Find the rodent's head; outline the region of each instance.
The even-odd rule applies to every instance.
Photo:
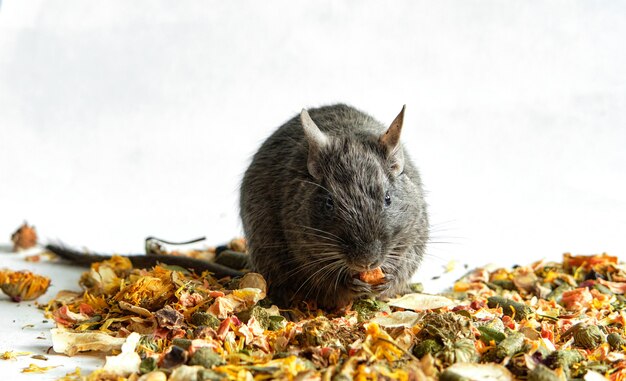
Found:
[[[421,194],[405,170],[405,157],[400,141],[404,112],[404,107],[387,130],[380,134],[366,130],[350,134],[342,133],[323,133],[304,109],[301,114],[301,122],[308,145],[307,167],[310,179],[301,185],[307,189],[307,211],[302,217],[303,232],[300,236],[301,246],[306,247],[313,260],[333,257],[343,266],[343,270],[335,270],[340,274],[344,271],[353,274],[380,266],[385,273],[395,273],[398,267],[407,264],[408,259],[404,257],[405,252],[410,249],[416,237],[416,222],[421,212]]]

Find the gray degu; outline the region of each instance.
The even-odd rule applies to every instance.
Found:
[[[365,113],[342,103],[303,111],[277,129],[262,145],[254,156],[241,185],[240,210],[253,271],[260,272],[268,281],[270,295],[277,304],[287,305],[299,300],[315,300],[320,307],[331,308],[343,306],[356,298],[370,294],[388,297],[408,291],[408,282],[420,264],[429,234],[428,218],[419,173],[400,141],[403,124],[404,108],[388,127]],[[375,286],[360,280],[359,273],[381,267],[384,282]]]

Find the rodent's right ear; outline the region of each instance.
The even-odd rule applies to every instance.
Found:
[[[321,177],[321,170],[319,164],[320,151],[328,144],[328,138],[319,128],[311,118],[307,110],[303,109],[300,114],[300,118],[304,133],[306,139],[309,147],[307,167],[310,174],[315,178],[319,180]]]
[[[404,114],[406,105],[405,104],[390,126],[379,138],[379,142],[386,152],[387,158],[390,162],[391,173],[395,176],[402,173],[404,165],[404,158],[402,148],[400,144],[400,137],[403,124]]]

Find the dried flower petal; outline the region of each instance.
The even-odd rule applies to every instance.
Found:
[[[431,310],[451,306],[455,303],[448,298],[443,296],[435,295],[411,293],[412,294],[406,294],[399,298],[389,300],[388,305],[391,306],[417,311]]]
[[[79,352],[88,351],[97,351],[108,352],[112,350],[120,349],[126,340],[126,338],[117,338],[103,333],[95,332],[74,332],[59,328],[55,328],[51,330],[53,346],[53,350],[58,353],[63,353],[69,356],[72,356]]]
[[[508,369],[499,364],[479,364],[457,363],[446,369],[447,370],[441,374],[440,379],[442,381],[479,380],[508,381],[512,381],[515,379]]]
[[[55,366],[51,366],[41,367],[35,364],[31,364],[26,368],[22,368],[22,373],[44,373],[52,369],[59,367],[60,365]]]
[[[50,279],[44,276],[38,275],[28,271],[0,271],[0,287],[4,293],[11,297],[13,301],[18,302],[25,300],[31,300],[36,299],[47,291],[50,284]]]
[[[121,347],[121,353],[115,356],[106,356],[106,362],[102,369],[107,372],[118,375],[125,376],[132,373],[137,373],[139,370],[139,366],[141,363],[141,359],[135,351],[135,349],[138,344],[141,337],[138,333],[131,333],[125,340]]]
[[[0,359],[5,360],[15,360],[17,357],[22,356],[26,356],[32,354],[32,352],[24,351],[17,351],[19,352],[11,351],[6,351],[0,355]]]
[[[563,292],[561,302],[562,305],[569,310],[576,311],[590,306],[593,300],[593,296],[587,288],[579,288]]]

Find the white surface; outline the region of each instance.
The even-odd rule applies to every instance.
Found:
[[[366,110],[381,121],[390,122],[405,102],[407,107],[403,139],[423,174],[433,225],[433,241],[419,279],[428,278],[452,258],[475,265],[488,262],[523,263],[544,257],[559,258],[562,252],[589,253],[606,251],[624,257],[626,246],[626,74],[626,4],[622,2],[562,1],[529,2],[473,1],[396,1],[383,4],[372,1],[231,1],[227,2],[159,1],[4,1],[0,9],[0,233],[7,237],[24,218],[36,225],[41,236],[100,251],[139,252],[148,234],[176,241],[206,235],[210,243],[221,243],[241,233],[237,212],[238,184],[254,150],[275,128],[302,108],[342,101]]]
[[[54,380],[80,367],[84,374],[104,364],[104,356],[95,354],[82,354],[78,356],[70,357],[60,354],[56,354],[51,348],[52,344],[50,330],[55,327],[53,320],[45,318],[43,310],[37,308],[37,303],[45,304],[61,290],[72,290],[79,291],[78,280],[85,269],[44,261],[37,263],[30,263],[23,260],[27,256],[40,252],[36,248],[17,254],[7,252],[5,245],[0,248],[0,269],[7,268],[14,270],[29,270],[41,275],[47,276],[52,280],[48,291],[36,301],[16,303],[10,301],[9,297],[0,291],[0,355],[7,351],[21,352],[22,351],[31,352],[30,355],[20,356],[13,360],[0,360],[0,369],[5,380]],[[52,366],[58,366],[43,374],[31,373],[21,373],[23,369],[28,367],[31,363],[41,367]],[[49,360],[32,359],[31,355],[45,355]]]

